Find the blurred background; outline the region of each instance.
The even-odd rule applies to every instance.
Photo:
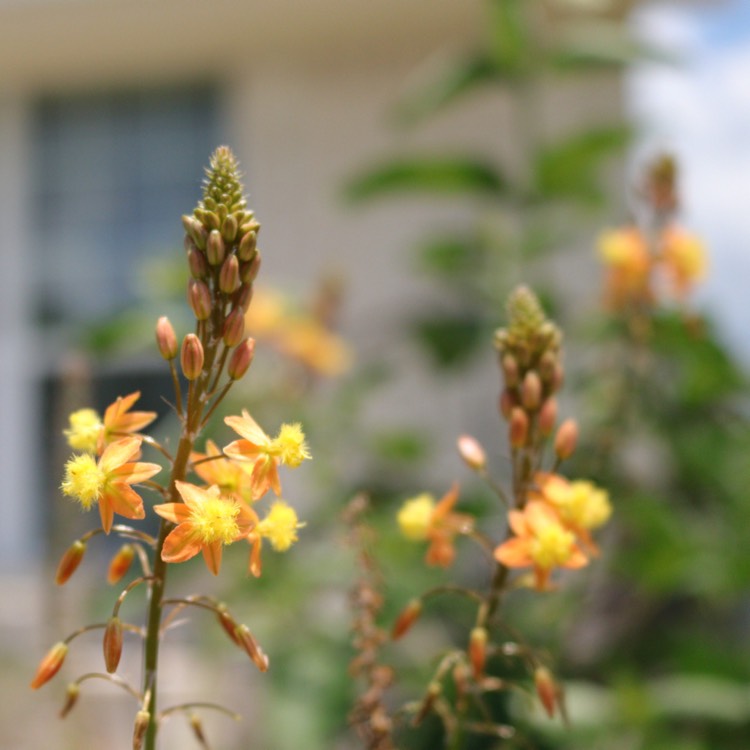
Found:
[[[156,316],[168,313],[181,334],[188,329],[180,216],[195,207],[208,154],[220,143],[232,145],[243,167],[250,205],[263,225],[256,330],[259,346],[253,370],[231,406],[249,408],[272,431],[280,421],[304,421],[316,461],[287,480],[289,497],[309,523],[298,546],[256,581],[245,578],[245,555],[229,558],[220,580],[208,582],[197,563],[175,572],[175,586],[187,592],[215,586],[257,632],[271,658],[272,672],[258,676],[207,622],[193,622],[168,642],[163,670],[166,702],[189,692],[214,697],[246,715],[242,724],[211,716],[206,725],[225,748],[357,748],[345,724],[352,701],[347,593],[355,578],[339,513],[356,490],[371,492],[386,590],[385,624],[411,595],[445,574],[422,570],[420,550],[405,549],[390,523],[399,499],[428,489],[439,497],[456,477],[465,481],[468,505],[489,516],[487,491],[473,486],[452,446],[461,432],[479,436],[504,474],[504,439],[494,405],[499,384],[491,331],[504,322],[503,299],[520,280],[534,285],[569,336],[570,395],[565,410],[604,425],[608,395],[586,390],[608,367],[594,353],[614,340],[595,320],[602,315],[595,237],[633,215],[633,187],[644,159],[667,150],[680,166],[681,220],[710,247],[711,274],[690,303],[706,317],[704,338],[694,346],[671,318],[658,330],[650,402],[633,407],[611,455],[581,465],[610,490],[619,520],[598,570],[571,594],[519,613],[519,623],[559,657],[581,719],[570,733],[529,725],[537,747],[745,749],[750,726],[748,566],[747,407],[743,365],[750,357],[746,323],[749,225],[744,207],[749,112],[750,13],[742,2],[637,2],[610,0],[381,0],[375,3],[344,1],[8,0],[0,4],[0,218],[3,260],[0,467],[6,485],[0,534],[0,746],[8,749],[128,747],[134,707],[110,686],[89,685],[73,715],[56,724],[64,678],[33,694],[26,686],[46,647],[83,622],[105,618],[117,593],[104,590],[99,571],[116,548],[103,543],[63,591],[52,585],[54,566],[71,540],[92,524],[61,499],[57,489],[67,451],[60,433],[70,410],[90,405],[101,410],[118,395],[141,389],[143,408],[164,412],[169,376],[151,343]],[[453,634],[437,621],[425,624],[415,653],[398,648],[388,658],[406,663],[402,698],[418,695],[422,662]],[[100,661],[99,639],[78,639],[67,679]],[[164,731],[163,747],[191,746],[187,725],[176,716]],[[403,738],[401,747],[436,747],[435,727]],[[280,315],[304,328],[303,345],[279,337]],[[125,670],[138,680],[135,642]],[[165,417],[155,429],[164,436],[175,426]],[[470,560],[461,575],[478,576]]]

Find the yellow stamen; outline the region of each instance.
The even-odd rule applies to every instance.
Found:
[[[99,498],[106,481],[106,473],[99,468],[94,457],[89,454],[80,454],[69,459],[65,467],[65,478],[61,486],[62,492],[66,495],[76,498],[87,511]]]
[[[554,523],[548,523],[538,529],[530,550],[531,557],[540,568],[547,569],[562,565],[570,559],[575,539],[573,534],[565,529],[561,525]]]
[[[258,525],[256,530],[263,537],[268,538],[273,548],[277,551],[285,551],[290,548],[292,544],[298,540],[297,529],[305,525],[299,523],[297,515],[294,509],[283,501],[278,501],[273,504],[268,514]]]
[[[414,498],[406,501],[398,513],[397,520],[402,533],[407,539],[418,541],[426,539],[431,525],[435,502],[433,496],[427,493],[423,493]]]
[[[98,436],[103,428],[103,424],[99,415],[94,409],[84,408],[71,413],[69,417],[70,428],[63,431],[69,445],[75,450],[91,453],[96,453]]]
[[[203,544],[208,544],[219,542],[229,544],[235,540],[239,532],[239,528],[236,519],[240,510],[239,505],[231,501],[217,496],[208,498],[198,506],[191,508],[191,522]]]
[[[271,443],[269,450],[270,454],[278,456],[281,463],[289,466],[293,468],[299,466],[303,460],[312,458],[305,442],[305,436],[299,423],[292,424],[282,424],[278,435]]]

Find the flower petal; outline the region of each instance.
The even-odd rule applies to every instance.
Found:
[[[145,517],[145,513],[142,498],[127,484],[123,482],[116,482],[110,484],[104,491],[103,496],[100,500],[100,506],[103,499],[110,503],[115,513],[131,519],[141,519]]]
[[[106,497],[100,498],[98,503],[102,527],[106,535],[109,534],[113,523],[113,507]]]
[[[162,467],[158,464],[143,462],[132,462],[126,463],[110,472],[111,476],[119,477],[124,479],[130,484],[141,482],[150,478],[159,472]]]
[[[188,482],[176,481],[175,485],[185,504],[191,507],[199,506],[206,502],[207,497],[214,497],[219,495],[218,487],[214,485],[206,490]]]
[[[183,562],[197,555],[201,550],[201,545],[198,537],[191,523],[182,523],[172,530],[165,540],[162,550],[161,556],[164,561],[170,563],[176,563]]]
[[[207,566],[214,575],[218,575],[221,563],[223,547],[222,543],[220,541],[202,545],[203,556]]]
[[[254,460],[262,453],[261,449],[254,443],[245,439],[241,439],[232,442],[224,448],[224,453],[228,456],[235,458]]]
[[[129,437],[110,443],[104,450],[99,461],[99,467],[107,474],[111,473],[124,464],[128,462],[139,453],[142,440],[140,437]]]
[[[232,416],[225,417],[225,423],[239,434],[243,438],[257,446],[261,446],[266,445],[271,441],[263,430],[255,421],[246,410],[242,410],[242,417]]]
[[[190,518],[191,514],[189,507],[184,503],[166,503],[153,506],[154,512],[161,517],[172,523],[178,524],[186,521]]]
[[[513,538],[508,540],[495,549],[494,555],[496,560],[507,567],[525,567],[531,565],[533,561],[529,553],[529,545],[527,540],[522,538]]]

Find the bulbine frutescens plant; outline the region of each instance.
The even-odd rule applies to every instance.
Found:
[[[465,435],[458,439],[458,450],[466,465],[487,481],[498,498],[497,512],[507,519],[505,536],[495,541],[479,530],[474,516],[454,510],[460,495],[456,484],[438,502],[427,492],[405,502],[397,517],[403,534],[414,541],[428,541],[427,564],[447,567],[454,561],[456,538],[463,536],[481,545],[491,565],[487,586],[481,590],[448,584],[424,592],[407,604],[394,625],[393,636],[399,639],[410,630],[429,601],[438,596],[461,596],[475,604],[474,623],[462,647],[451,649],[440,658],[421,701],[409,706],[416,724],[434,712],[444,724],[447,747],[463,747],[465,734],[476,733],[506,739],[516,738],[516,728],[496,719],[487,700],[494,694],[525,689],[526,680],[532,682],[543,707],[550,716],[564,712],[561,689],[544,655],[513,633],[504,614],[509,596],[515,589],[530,588],[541,593],[553,591],[556,568],[580,569],[599,553],[591,532],[606,522],[612,510],[606,491],[586,480],[569,480],[558,473],[561,463],[575,452],[578,425],[570,418],[559,424],[556,394],[562,385],[561,332],[545,315],[535,295],[525,286],[513,291],[508,302],[509,324],[494,335],[504,381],[499,403],[500,416],[507,422],[511,472],[508,488],[489,476],[485,449],[473,438]]]
[[[259,226],[244,197],[236,160],[229,148],[219,147],[211,157],[201,200],[192,215],[182,217],[190,278],[187,298],[196,319],[195,331],[184,336],[180,348],[172,324],[163,316],[156,324],[157,349],[169,365],[174,391],[172,406],[181,428],[175,451],[143,432],[157,417],[157,413],[132,410],[140,394],[136,392],[117,399],[101,416],[91,408],[73,412],[66,436],[75,453],[66,464],[62,492],[88,510],[97,505],[102,524],[75,541],[62,557],[55,580],[63,585],[80,565],[89,541],[100,533],[118,535],[125,541],[109,566],[108,581],[114,585],[126,575],[134,558],[140,562],[141,574],[129,581],[116,598],[109,621],[81,627],[53,646],[43,659],[30,686],[37,689],[53,677],[62,666],[71,642],[83,633],[102,628],[105,673],[86,673],[69,684],[62,714],[66,715],[76,702],[81,684],[95,676],[123,687],[138,702],[132,747],[154,750],[160,719],[176,711],[186,712],[199,742],[206,747],[197,708],[222,706],[200,703],[161,708],[156,705],[160,641],[177,612],[193,607],[211,611],[236,646],[244,650],[263,673],[270,663],[246,625],[237,623],[224,604],[207,595],[167,598],[167,568],[201,554],[212,574],[218,574],[225,544],[249,542],[249,573],[261,574],[261,548],[264,538],[279,552],[288,549],[297,538],[297,513],[280,498],[279,465],[295,467],[310,456],[300,424],[283,424],[275,438],[269,437],[247,412],[223,420],[240,436],[222,449],[208,439],[202,453],[196,450],[200,438],[231,387],[245,375],[253,359],[254,341],[243,332],[261,259],[256,245]],[[132,632],[142,639],[143,677],[138,688],[116,673],[123,647],[123,632]],[[146,612],[142,625],[123,621],[118,615],[123,601],[138,590],[146,592]],[[153,512],[162,519],[156,538],[134,527],[114,522],[114,515],[140,520]],[[270,490],[278,497],[261,520],[255,506]],[[140,491],[150,490],[161,502],[145,505]],[[143,450],[153,450],[161,463],[140,461]]]

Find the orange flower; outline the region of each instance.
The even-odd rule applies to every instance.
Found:
[[[218,574],[221,563],[223,546],[246,537],[258,523],[257,515],[247,506],[232,498],[222,497],[218,486],[213,486],[206,490],[186,482],[176,481],[175,486],[185,502],[181,503],[168,503],[154,506],[154,511],[163,518],[177,525],[165,539],[161,558],[166,562],[176,563],[185,561],[202,552],[207,566],[214,575]]]
[[[138,432],[151,423],[157,416],[157,412],[129,412],[130,409],[140,397],[140,392],[136,391],[124,397],[118,397],[116,401],[108,406],[104,413],[103,426],[98,439],[97,452],[101,454],[105,447],[116,438]]]
[[[535,588],[541,591],[549,589],[549,576],[554,567],[576,569],[584,566],[588,563],[588,559],[577,545],[575,535],[562,524],[558,516],[550,506],[542,502],[532,501],[527,504],[523,511],[517,510],[509,510],[509,524],[515,535],[495,549],[495,558],[502,564],[511,568],[533,567],[535,576]]]
[[[217,485],[224,496],[231,496],[243,502],[250,502],[255,499],[252,492],[251,469],[249,471],[247,462],[234,461],[224,457],[223,453],[213,441],[206,440],[206,454],[196,452],[191,455],[192,467],[194,472],[208,485]]]
[[[225,447],[224,452],[229,456],[253,461],[251,481],[253,499],[259,498],[267,492],[270,487],[278,497],[281,493],[278,465],[285,464],[293,468],[300,465],[302,461],[311,457],[300,424],[282,424],[278,436],[271,439],[244,409],[241,417],[231,416],[225,418],[225,423],[237,432],[243,439],[235,441]]]
[[[650,278],[652,267],[652,259],[645,239],[642,234],[635,226],[606,231],[599,237],[598,252],[607,269],[605,284],[605,297],[609,306],[615,309],[621,309],[631,304],[651,301],[652,297]]]
[[[430,565],[449,567],[455,558],[454,538],[457,534],[470,532],[473,526],[473,518],[466,514],[456,513],[452,510],[459,496],[458,484],[454,484],[438,503],[429,493],[424,493],[405,502],[398,514],[397,519],[402,532],[408,538],[416,541],[429,540],[430,545],[426,554],[426,562]]]
[[[66,464],[65,478],[61,486],[63,493],[78,500],[84,509],[89,510],[94,503],[98,503],[103,529],[108,535],[112,526],[114,513],[133,519],[140,519],[145,517],[142,498],[129,485],[147,480],[162,469],[158,464],[130,461],[140,455],[141,437],[130,437],[108,444],[98,461],[90,454],[86,453],[73,456]]]
[[[682,299],[694,284],[705,276],[707,267],[707,261],[705,247],[699,239],[678,226],[672,226],[665,229],[661,238],[661,248],[663,265],[670,279],[676,296]]]

